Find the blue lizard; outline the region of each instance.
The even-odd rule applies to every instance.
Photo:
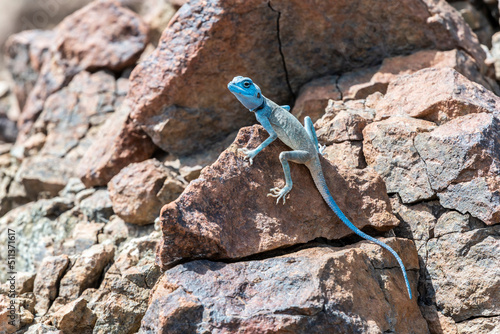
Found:
[[[228,88],[245,107],[255,113],[257,119],[270,136],[255,149],[251,150],[244,148],[239,149],[252,165],[254,157],[277,138],[294,150],[281,152],[279,156],[285,175],[285,186],[281,188],[272,188],[268,196],[277,197],[277,203],[282,199],[285,205],[285,197],[291,190],[293,185],[288,161],[307,165],[315,184],[325,201],[338,217],[353,231],[358,235],[381,246],[391,252],[401,267],[410,299],[413,297],[404,265],[400,257],[391,247],[361,231],[353,224],[349,220],[340,209],[332,197],[325,180],[320,162],[319,156],[324,148],[318,144],[318,141],[312,121],[309,117],[306,117],[304,128],[300,123],[289,111],[289,106],[280,106],[263,96],[260,89],[250,78],[238,76],[228,83]]]

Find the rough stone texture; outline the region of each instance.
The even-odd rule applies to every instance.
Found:
[[[34,289],[33,291],[36,297],[37,302],[35,308],[38,315],[43,316],[48,310],[52,302],[54,301],[58,294],[59,282],[68,267],[70,261],[67,255],[62,255],[60,256],[49,256],[44,258],[37,272],[37,276],[34,283]]]
[[[64,333],[72,333],[91,334],[95,323],[97,319],[96,315],[87,307],[87,301],[81,297],[69,303],[58,310],[52,315],[52,321],[56,328],[60,329]]]
[[[91,295],[88,305],[98,317],[94,328],[93,333],[98,334],[118,333],[129,334],[136,333],[139,328],[141,320],[147,309],[149,294],[161,273],[159,269],[154,263],[155,251],[159,238],[159,234],[153,234],[130,240],[123,248],[113,264],[106,273],[103,281],[99,288]]]
[[[437,192],[441,203],[445,208],[455,209],[463,213],[468,213],[490,225],[498,223],[500,219],[500,200],[498,196],[500,180],[499,176],[500,168],[500,120],[491,114],[479,113],[457,118],[429,132],[418,135],[415,139],[415,147],[425,164],[425,171],[428,176],[431,188]]]
[[[78,165],[77,172],[82,181],[87,187],[100,186],[104,186],[123,168],[131,163],[143,161],[151,157],[156,148],[147,135],[135,125],[129,117],[129,107],[124,103],[121,108],[114,113],[104,124],[101,130],[98,134],[100,139],[91,144]]]
[[[323,153],[323,157],[327,159],[335,165],[344,167],[349,168],[356,168],[361,169],[366,167],[366,162],[363,155],[362,146],[362,142],[358,141],[346,141],[341,143],[334,143],[326,147]]]
[[[180,180],[176,179],[176,175],[156,159],[151,159],[143,162],[128,165],[117,174],[108,184],[109,190],[114,212],[127,222],[140,225],[151,224],[159,216],[162,205],[170,202],[176,199],[184,190],[185,186]]]
[[[453,69],[449,68],[435,69],[431,68],[419,71],[411,75],[403,75],[389,85],[386,96],[376,105],[377,117],[386,118],[392,115],[407,115],[432,121],[441,124],[457,117],[472,113],[488,112],[498,114],[500,107],[500,98],[482,86],[470,81],[465,77]]]
[[[107,189],[99,189],[89,196],[83,199],[79,204],[82,213],[86,216],[89,221],[102,222],[107,222],[111,215],[113,214],[112,203]]]
[[[363,145],[363,151],[367,164],[373,168],[384,179],[389,193],[398,193],[404,203],[410,203],[432,198],[435,194],[429,183],[429,179],[425,171],[425,164],[414,145],[414,141],[417,134],[430,131],[436,127],[434,123],[422,120],[401,116],[394,116],[386,120],[369,124],[364,128],[363,133],[364,140]]]
[[[114,247],[109,244],[97,244],[84,251],[71,268],[60,281],[59,298],[69,301],[73,300],[80,296],[85,289],[93,287],[98,281],[106,265],[113,259],[114,253]]]
[[[273,143],[260,153],[251,167],[237,152],[238,147],[254,148],[269,136],[261,126],[242,129],[232,146],[227,149],[212,166],[204,169],[199,179],[192,182],[177,200],[163,207],[161,215],[163,238],[158,254],[159,264],[164,268],[179,260],[191,258],[238,258],[282,247],[306,242],[319,237],[338,239],[353,233],[331,211],[318,192],[306,167],[292,164],[291,170],[294,187],[287,199],[286,205],[276,205],[274,200],[266,196],[271,187],[284,185],[283,171],[278,158],[280,152],[290,150],[282,143]],[[344,213],[360,228],[369,226],[381,230],[387,230],[397,225],[397,220],[390,212],[390,207],[385,187],[376,173],[369,170],[338,169],[323,159],[322,164],[329,188],[335,190],[335,199]]]
[[[10,36],[5,45],[6,55],[6,65],[15,83],[14,92],[17,98],[20,108],[23,108],[27,97],[35,85],[41,70],[43,64],[50,59],[51,54],[50,50],[55,37],[55,32],[51,30],[29,30]]]
[[[497,316],[500,312],[497,292],[500,287],[500,280],[498,252],[500,245],[500,225],[488,226],[473,217],[445,209],[434,201],[411,206],[403,205],[395,198],[392,202],[395,213],[401,220],[401,225],[396,228],[396,234],[414,239],[418,250],[421,269],[419,287],[423,313],[428,321],[432,333],[459,333],[471,331],[467,328],[476,328],[478,333],[492,333],[487,329],[495,328],[487,321],[473,320],[476,318]]]
[[[133,118],[139,122],[157,145],[168,152],[181,153],[195,150],[252,121],[252,115],[244,110],[225,88],[234,75],[249,75],[260,85],[265,95],[279,103],[287,103],[300,87],[315,78],[328,74],[371,65],[390,55],[427,48],[452,49],[459,47],[467,51],[481,65],[486,57],[476,38],[457,12],[442,1],[435,0],[375,1],[344,1],[329,3],[297,0],[291,1],[238,0],[208,1],[196,0],[182,7],[164,33],[157,48],[147,59],[134,69],[130,97],[133,102]]]
[[[113,1],[96,1],[67,17],[55,28],[55,36],[51,43],[52,58],[43,64],[40,70],[40,74],[34,87],[29,95],[18,123],[22,134],[18,139],[18,143],[22,143],[27,137],[28,132],[41,111],[47,98],[65,85],[78,73],[83,70],[95,71],[104,68],[114,71],[120,71],[129,66],[133,65],[146,45],[148,28],[136,14]]]
[[[295,102],[291,111],[293,115],[297,117],[302,123],[305,116],[310,116],[313,122],[316,122],[323,114],[325,109],[328,105],[329,99],[337,100],[341,99],[342,95],[337,86],[338,76],[327,76],[312,81],[301,87],[299,91]]]
[[[470,80],[480,84],[489,89],[498,93],[498,86],[494,83],[485,78],[481,72],[481,64],[478,65],[473,58],[463,51],[454,49],[449,51],[427,50],[419,51],[406,56],[400,56],[385,58],[381,65],[362,69],[340,75],[337,85],[343,99],[362,99],[377,91],[385,94],[387,90],[389,83],[395,80],[399,75],[410,74],[426,68],[452,68],[466,77]]]
[[[265,333],[378,333],[386,332],[405,333],[428,333],[427,325],[420,312],[415,299],[409,300],[405,290],[403,278],[395,260],[378,246],[370,243],[362,243],[342,248],[317,247],[278,257],[268,259],[227,264],[207,261],[195,261],[180,265],[167,271],[154,288],[148,310],[142,322],[140,333],[232,332]],[[418,266],[417,254],[411,241],[398,239],[386,239],[403,257],[407,265],[411,284],[415,290],[417,276],[415,270]]]

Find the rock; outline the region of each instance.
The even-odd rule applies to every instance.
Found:
[[[67,255],[61,255],[59,256],[49,256],[44,258],[37,272],[37,275],[34,284],[34,292],[37,302],[35,308],[38,315],[43,316],[48,310],[58,294],[59,283],[69,264],[69,259]]]
[[[77,74],[84,69],[93,72],[104,68],[118,72],[134,64],[147,44],[147,36],[148,28],[136,14],[129,10],[122,7],[115,1],[95,1],[67,17],[55,28],[55,36],[51,43],[52,56],[50,61],[45,62],[41,68],[38,80],[28,97],[19,122],[21,136],[17,143],[22,143],[26,138],[34,122],[42,110],[46,99],[53,93],[59,90]]]
[[[52,326],[47,325],[42,323],[40,323],[29,327],[29,329],[23,334],[64,334],[63,332]]]
[[[122,105],[105,123],[99,133],[99,142],[95,141],[88,149],[78,165],[77,172],[82,181],[87,187],[100,186],[104,186],[123,168],[131,163],[143,161],[151,157],[156,148],[147,135],[135,125],[129,117],[129,109],[126,105]]]
[[[140,225],[151,224],[159,216],[160,210],[163,204],[171,202],[178,197],[185,187],[183,183],[177,179],[175,174],[155,159],[151,159],[138,163],[130,164],[119,172],[108,184],[111,199],[114,212],[127,222]]]
[[[60,329],[64,333],[72,333],[91,334],[97,318],[95,314],[87,307],[87,301],[81,297],[69,303],[58,310],[52,315],[53,322],[56,328]]]
[[[3,294],[0,294],[0,323],[3,333],[1,334],[6,334],[15,333],[18,328],[20,327],[18,318],[16,320],[16,305],[10,303],[12,299]]]
[[[364,100],[347,101],[345,102],[331,100],[326,108],[325,113],[315,124],[316,131],[319,142],[325,145],[330,145],[334,143],[339,143],[347,141],[363,141],[363,130],[367,124],[371,123],[375,116],[375,110],[366,106]]]
[[[388,193],[398,193],[404,203],[411,203],[432,198],[435,194],[429,183],[429,178],[425,172],[425,164],[414,145],[414,141],[417,134],[431,131],[436,127],[435,124],[427,121],[401,116],[394,116],[390,118],[379,122],[371,123],[364,128],[363,133],[363,151],[367,164],[375,170],[382,178],[386,184]]]
[[[393,207],[402,221],[401,225],[395,230],[398,235],[400,227],[404,227],[415,237],[419,256],[421,269],[419,287],[421,302],[432,307],[423,309],[424,314],[430,323],[430,327],[439,328],[456,328],[461,324],[475,318],[495,316],[498,312],[498,296],[493,292],[498,290],[500,284],[498,268],[500,268],[499,259],[494,255],[498,253],[500,245],[497,237],[500,230],[500,225],[488,226],[470,216],[442,208],[437,202],[424,203],[413,206],[400,205],[398,201],[392,201]]]
[[[98,223],[107,222],[113,213],[112,203],[107,189],[99,189],[81,201],[79,205],[82,212],[87,218],[90,221],[94,221]]]
[[[334,143],[331,145],[326,147],[323,153],[323,156],[335,165],[340,166],[347,168],[354,168],[361,169],[366,167],[366,162],[363,155],[362,148],[362,142],[346,141],[341,143]]]
[[[18,272],[16,276],[16,293],[19,295],[26,293],[33,292],[36,274],[31,272]]]
[[[491,53],[493,58],[495,71],[495,76],[498,81],[500,78],[500,32],[496,32],[492,37],[492,44]]]
[[[337,84],[339,77],[337,76],[327,76],[311,81],[300,88],[297,99],[291,112],[295,116],[302,122],[305,116],[310,116],[314,124],[323,114],[325,109],[328,105],[329,99],[337,100],[341,99],[342,95],[338,88]]]
[[[478,38],[481,44],[483,44],[487,46],[491,46],[491,38],[494,32],[492,27],[487,17],[484,13],[474,7],[473,4],[467,1],[459,1],[451,3],[451,4],[455,9],[459,11],[462,16],[467,23],[472,29]]]
[[[235,75],[247,73],[260,85],[264,94],[279,104],[289,103],[302,86],[313,79],[329,74],[373,65],[388,56],[423,49],[465,49],[481,66],[486,56],[471,31],[457,12],[443,1],[427,1],[405,0],[394,6],[393,2],[340,2],[324,4],[308,1],[275,1],[271,4],[263,0],[217,2],[196,0],[181,8],[165,31],[156,50],[135,68],[131,77],[130,99],[132,103],[132,118],[138,122],[158,146],[167,152],[178,154],[199,150],[223,136],[253,121],[252,114],[242,109],[237,100],[227,92],[226,85]],[[207,68],[216,70],[215,77]]]
[[[41,70],[43,64],[50,59],[51,52],[50,50],[56,33],[51,30],[27,30],[10,36],[5,44],[6,56],[6,65],[15,83],[14,90],[20,108],[23,108],[27,97],[35,85]]]
[[[459,117],[427,133],[422,133],[415,137],[414,143],[419,155],[425,163],[425,171],[428,176],[430,185],[438,194],[442,205],[447,208],[455,209],[463,213],[467,212],[489,224],[499,223],[500,215],[500,201],[495,194],[500,190],[498,174],[500,167],[500,120],[491,114],[479,113]]]
[[[385,58],[380,66],[366,68],[343,74],[339,77],[337,85],[343,99],[362,99],[376,92],[386,93],[389,84],[393,81],[397,79],[399,75],[412,74],[420,70],[427,68],[452,68],[466,77],[470,80],[480,84],[489,89],[498,93],[498,86],[489,82],[481,73],[481,64],[476,63],[473,58],[465,52],[456,49],[447,51],[429,50],[422,50],[406,56],[398,56]]]
[[[413,117],[420,118],[441,124],[457,117],[472,113],[479,113],[484,112],[497,114],[500,107],[500,98],[482,86],[470,81],[462,75],[453,69],[447,68],[437,69],[429,68],[417,72],[411,75],[403,75],[389,85],[386,96],[376,105],[378,118],[386,118],[392,115],[400,115],[405,114]]]
[[[494,333],[500,331],[500,316],[494,317],[478,318],[467,321],[462,322],[457,325],[458,331],[461,334],[483,334]]]
[[[69,271],[65,274],[60,283],[59,297],[67,301],[71,301],[79,297],[84,290],[95,286],[103,272],[104,269],[113,258],[114,254],[114,247],[109,244],[97,244],[84,251]]]
[[[155,258],[155,251],[159,238],[159,234],[154,234],[130,240],[117,255],[116,260],[106,273],[98,290],[93,293],[88,305],[98,317],[93,332],[97,334],[118,333],[135,334],[140,326],[140,322],[146,312],[150,290],[154,285],[161,273],[158,267],[154,264]]]
[[[79,254],[90,247],[98,242],[98,237],[101,232],[102,234],[103,227],[106,225],[103,223],[98,223],[80,222],[75,225],[72,231],[71,239],[64,240],[62,246],[62,252],[70,254]]]
[[[159,263],[164,270],[178,260],[195,258],[234,259],[279,248],[307,242],[319,237],[330,239],[342,238],[353,233],[330,210],[315,187],[306,166],[291,164],[291,172],[295,187],[290,194],[285,206],[276,204],[274,200],[266,196],[271,187],[284,185],[283,170],[278,158],[280,152],[288,150],[287,146],[275,142],[260,153],[251,167],[237,152],[238,147],[255,147],[269,136],[260,126],[242,129],[235,141],[212,166],[204,169],[199,179],[192,181],[180,197],[175,201],[163,207],[161,215],[163,238],[158,254]],[[397,225],[397,220],[390,212],[390,206],[385,187],[376,173],[369,170],[338,169],[322,159],[323,169],[330,189],[335,189],[335,193],[344,195],[335,197],[340,208],[359,228],[370,227],[381,230],[387,230]]]
[[[365,242],[341,248],[327,247],[315,247],[282,256],[265,259],[226,264],[204,260],[185,263],[166,271],[153,290],[148,310],[142,322],[140,333],[182,333],[194,331],[207,332],[243,332],[262,333],[267,332],[314,333],[380,333],[385,332],[406,333],[428,333],[427,324],[421,315],[415,299],[409,301],[405,288],[403,278],[394,258],[375,244]],[[385,239],[388,243],[404,256],[404,261],[407,265],[411,284],[414,288],[417,277],[415,270],[418,266],[417,253],[411,241],[400,239]],[[368,299],[371,303],[362,303]]]

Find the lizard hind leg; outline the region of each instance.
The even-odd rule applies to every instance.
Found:
[[[302,164],[304,164],[311,160],[311,155],[308,151],[296,150],[292,151],[281,152],[279,158],[284,170],[285,178],[285,186],[282,188],[277,187],[270,189],[268,196],[276,197],[277,199],[276,203],[279,203],[280,199],[282,199],[284,205],[286,201],[286,196],[291,190],[293,186],[290,169],[289,162],[290,161]]]

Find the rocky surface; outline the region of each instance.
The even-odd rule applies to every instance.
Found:
[[[284,186],[283,170],[278,158],[280,152],[288,149],[282,144],[272,144],[256,158],[251,167],[236,151],[241,147],[254,148],[268,136],[261,126],[242,129],[235,141],[219,158],[213,165],[203,170],[199,178],[191,183],[177,200],[163,207],[161,214],[163,238],[158,255],[161,268],[167,268],[177,261],[196,258],[235,259],[320,238],[337,239],[353,234],[330,210],[315,187],[306,166],[292,166],[291,171],[294,188],[287,198],[286,206],[282,206],[266,195],[273,186]],[[366,170],[362,172],[348,169],[341,169],[323,160],[323,167],[328,186],[345,195],[335,198],[339,206],[359,228],[370,227],[384,231],[396,225],[397,221],[391,213],[385,187],[376,173]]]
[[[10,36],[6,46],[7,73],[0,71],[0,248],[6,249],[13,230],[16,236],[16,284],[10,284],[8,252],[0,252],[0,333],[497,333],[499,329],[499,93],[493,66],[498,62],[497,37],[492,37],[490,53],[471,32],[489,48],[490,29],[497,30],[498,1],[454,2],[457,12],[442,0],[331,1],[240,0],[153,1],[98,0],[66,18],[52,3],[53,30],[31,30]],[[401,272],[394,258],[385,249],[354,236],[327,207],[313,185],[307,168],[291,163],[294,187],[283,205],[266,196],[270,188],[284,185],[279,153],[290,149],[277,141],[259,153],[251,167],[236,149],[257,146],[269,135],[260,126],[241,128],[256,121],[225,88],[234,75],[250,75],[261,87],[265,95],[280,104],[289,104],[300,119],[310,115],[325,152],[321,160],[332,195],[354,224],[387,243],[400,254],[407,268],[414,299],[408,300]],[[16,314],[15,322],[8,324],[11,304]],[[71,2],[75,9],[85,1]]]
[[[405,0],[395,5],[390,1],[375,4],[353,1],[319,4],[308,1],[234,1],[192,1],[180,10],[164,33],[156,50],[134,70],[130,97],[133,102],[133,118],[139,122],[157,145],[168,152],[181,153],[196,150],[251,121],[251,117],[226,90],[226,84],[237,74],[250,75],[260,86],[269,98],[287,103],[302,85],[322,75],[373,65],[389,55],[426,48],[451,49],[457,46],[466,50],[480,64],[485,57],[474,36],[456,12],[443,1],[425,1]],[[195,122],[199,125],[194,132],[191,124]]]
[[[232,263],[228,264],[219,262],[195,261],[180,265],[165,272],[153,290],[149,308],[142,322],[140,333],[185,333],[216,332],[221,328],[229,332],[276,333],[284,332],[299,333],[352,333],[365,332],[428,333],[427,325],[416,304],[408,300],[404,286],[404,281],[394,259],[389,259],[378,245],[362,243],[342,248],[324,247],[310,248],[286,255],[263,260]],[[414,270],[418,268],[417,254],[410,241],[394,240],[385,240],[404,255],[409,269],[411,284],[415,288],[416,276]],[[373,300],[369,303],[362,303],[368,299]],[[352,263],[360,263],[353,268]]]

